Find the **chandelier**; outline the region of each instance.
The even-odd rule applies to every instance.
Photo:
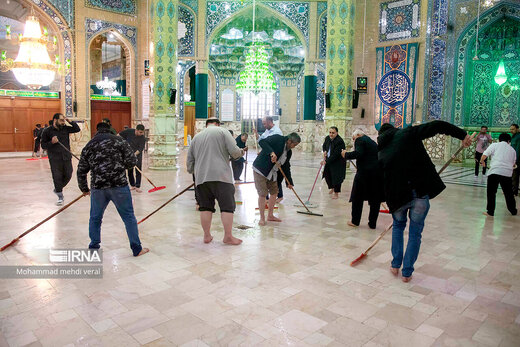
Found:
[[[115,95],[115,91],[117,87],[117,85],[115,82],[111,81],[108,80],[108,77],[104,77],[104,79],[96,83],[96,87],[101,90],[103,90],[103,95]]]
[[[39,22],[37,17],[32,15],[27,17],[24,32],[20,39],[20,46],[17,58],[15,59],[11,69],[19,82],[31,89],[38,89],[44,86],[50,85],[54,80],[57,68],[51,61],[47,49],[47,36],[42,34]]]
[[[497,72],[494,78],[495,82],[496,83],[500,86],[506,82],[507,82],[508,78],[505,71],[504,61],[502,60],[501,60],[498,67]]]
[[[236,85],[236,90],[239,95],[242,95],[246,93],[253,93],[256,95],[263,93],[271,94],[275,92],[277,88],[273,74],[269,69],[269,65],[268,61],[269,57],[264,45],[255,45],[255,16],[256,18],[255,0],[253,0],[253,17],[252,44],[246,55],[245,69],[240,72],[238,83]]]
[[[2,51],[0,55],[0,71],[5,72],[12,71],[17,80],[31,89],[39,89],[50,84],[54,81],[56,72],[60,74],[67,74],[70,70],[70,59],[66,59],[65,64],[62,64],[58,55],[56,55],[53,63],[47,51],[55,51],[57,46],[57,39],[55,35],[49,43],[49,34],[47,28],[43,26],[43,35],[38,18],[34,14],[34,9],[31,9],[31,15],[27,17],[23,34],[11,35],[11,25],[6,25],[6,40],[18,40],[19,44],[19,50],[16,59],[8,58],[6,51]]]

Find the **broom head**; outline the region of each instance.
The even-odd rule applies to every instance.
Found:
[[[158,186],[160,187],[155,187],[149,190],[148,192],[150,193],[165,189],[167,188],[164,186]]]
[[[353,266],[358,262],[363,259],[366,255],[366,253],[362,253],[361,255],[350,263],[351,266]]]

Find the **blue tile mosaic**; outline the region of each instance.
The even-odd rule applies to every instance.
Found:
[[[186,72],[196,64],[195,61],[182,60],[178,62],[181,67],[181,69],[179,73],[178,72],[179,88],[179,116],[180,120],[184,120],[184,96],[186,93],[184,92],[185,86],[185,80]]]
[[[324,13],[320,19],[319,26],[319,58],[322,59],[326,59],[327,47],[327,13]]]
[[[319,121],[323,121],[324,119],[325,103],[325,71],[322,70],[318,68],[317,73],[317,95],[318,111],[316,115],[316,120]]]
[[[420,22],[420,0],[401,0],[397,1],[391,1],[380,3],[380,14],[379,37],[380,42],[405,39],[419,36]]]
[[[129,15],[134,15],[137,13],[136,4],[136,0],[85,0],[85,6],[106,11],[124,14]]]
[[[428,94],[428,120],[437,120],[442,118],[442,109],[444,89],[444,82],[446,58],[446,42],[442,39],[434,39],[432,42],[431,56],[432,55],[431,63],[429,73],[429,81],[430,79]]]
[[[318,2],[317,7],[317,11],[319,17],[323,12],[326,12],[327,8],[327,2]]]
[[[73,27],[74,23],[74,0],[48,0],[64,18],[69,26],[69,27]]]
[[[194,15],[187,7],[183,6],[178,7],[179,10],[178,21],[184,24],[186,31],[183,37],[180,38],[178,42],[178,56],[185,57],[190,57],[194,56],[194,26],[195,24]]]
[[[220,81],[219,74],[211,63],[208,64],[209,70],[213,73],[216,83],[216,89],[215,87],[216,92],[215,109],[215,117],[220,119]]]
[[[198,12],[198,1],[196,0],[180,0],[179,3],[185,5],[189,7],[196,13]]]

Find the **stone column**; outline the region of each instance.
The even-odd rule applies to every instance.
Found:
[[[353,74],[352,70],[354,54],[353,42],[354,24],[354,0],[330,0],[328,1],[327,44],[327,55],[326,59],[327,73],[327,93],[330,93],[331,108],[326,111],[325,120],[327,127],[334,126],[338,127],[340,136],[342,136],[348,146],[350,142],[352,126],[352,94]]]
[[[303,128],[303,134],[301,147],[304,152],[313,153],[315,150],[316,126],[316,90],[317,78],[315,68],[315,63],[305,63],[304,88],[304,112],[303,117],[304,121]]]
[[[177,126],[177,117],[175,113],[175,105],[170,105],[170,89],[176,89],[177,45],[177,36],[178,0],[153,0],[153,40],[154,44],[153,67],[154,94],[153,99],[153,110],[150,117],[150,145],[154,147],[150,159],[150,168],[160,170],[177,169],[177,158],[178,154],[176,130]]]
[[[196,64],[195,86],[196,92],[195,108],[196,124],[196,133],[200,132],[205,126],[205,122],[208,117],[208,60],[199,60]]]

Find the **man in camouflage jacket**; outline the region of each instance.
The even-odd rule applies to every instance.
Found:
[[[89,235],[91,240],[89,248],[99,249],[101,240],[100,234],[102,221],[104,212],[109,202],[113,202],[124,223],[134,257],[147,253],[148,249],[141,246],[138,234],[137,222],[134,213],[131,195],[126,176],[126,170],[135,167],[137,159],[130,145],[122,138],[111,134],[109,125],[105,123],[98,123],[97,128],[97,134],[87,144],[83,149],[77,171],[77,178],[80,191],[91,196],[91,205],[89,225]],[[91,171],[91,190],[88,189],[87,172]]]

